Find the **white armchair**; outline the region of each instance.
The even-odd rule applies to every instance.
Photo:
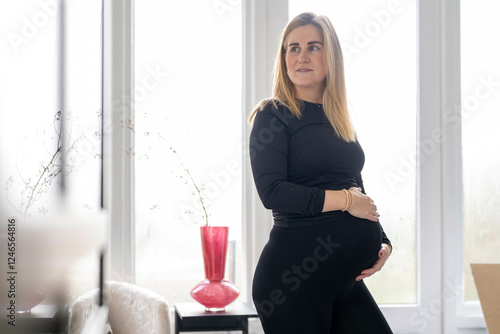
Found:
[[[113,334],[142,334],[147,333],[170,334],[169,305],[163,297],[153,291],[129,283],[109,281],[104,283],[104,301],[109,310],[108,315],[108,321]],[[70,334],[81,334],[82,330],[92,314],[97,312],[99,308],[97,304],[98,294],[98,288],[79,297],[72,306],[70,322]],[[105,334],[104,327],[102,333]]]

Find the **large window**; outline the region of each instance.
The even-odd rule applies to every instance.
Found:
[[[186,2],[144,1],[135,1],[135,120],[123,120],[123,125],[135,133],[135,147],[131,153],[135,159],[136,211],[135,226],[135,259],[136,283],[150,288],[164,295],[170,303],[193,301],[188,292],[204,277],[199,227],[205,223],[205,214],[192,180],[201,190],[210,224],[214,226],[229,226],[231,245],[228,252],[228,269],[225,276],[241,287],[243,262],[241,246],[242,206],[242,167],[241,132],[243,119],[241,110],[242,64],[242,23],[241,2],[226,3],[205,1]]]
[[[477,300],[477,294],[470,268],[470,263],[500,263],[500,236],[498,207],[500,207],[500,180],[498,173],[500,165],[500,133],[497,129],[500,124],[500,66],[498,62],[500,58],[500,44],[496,40],[497,33],[500,29],[500,23],[495,15],[500,11],[500,3],[493,1],[475,1],[461,0],[461,39],[462,127],[463,185],[463,245],[464,293],[465,301]]]
[[[204,222],[204,212],[191,179],[200,187],[211,225],[229,225],[231,245],[226,275],[248,295],[252,270],[268,232],[269,215],[248,185],[249,171],[243,164],[248,154],[242,148],[242,133],[248,129],[242,108],[242,86],[247,109],[267,95],[278,32],[290,18],[306,10],[329,16],[343,44],[350,107],[366,158],[363,176],[367,192],[379,206],[382,225],[394,245],[394,252],[383,271],[366,281],[396,333],[486,333],[480,311],[470,267],[471,262],[499,262],[498,199],[500,184],[496,171],[500,169],[498,124],[500,103],[500,50],[495,33],[500,30],[496,15],[500,9],[495,1],[459,1],[438,0],[302,1],[293,0],[172,2],[153,0],[114,2],[134,6],[134,52],[122,46],[132,41],[105,39],[114,20],[106,21],[101,36],[101,6],[111,2],[74,0],[64,1],[0,1],[0,177],[0,218],[14,217],[42,222],[54,216],[60,204],[60,111],[67,117],[65,150],[65,203],[76,215],[100,210],[101,137],[116,141],[106,149],[113,168],[104,176],[109,198],[135,198],[135,202],[122,200],[124,214],[135,211],[135,217],[116,215],[115,207],[110,206],[111,226],[123,226],[135,220],[133,238],[118,233],[111,236],[111,254],[127,253],[134,267],[131,278],[111,271],[107,278],[134,282],[162,294],[171,303],[190,301],[189,291],[204,278],[199,228]],[[124,98],[120,93],[132,89],[135,115],[115,119],[105,135],[101,132],[101,95],[111,94],[107,83],[113,84],[113,97]],[[71,300],[97,285],[96,258],[94,254],[71,267]],[[132,59],[134,82],[115,80],[124,68],[101,71],[102,54],[111,50],[112,57],[104,58],[104,66]],[[112,178],[130,160],[134,177]],[[128,15],[124,10],[108,11],[105,16],[112,19]],[[126,267],[127,263],[112,259],[114,268]],[[126,186],[113,188],[113,183]]]
[[[363,177],[366,190],[378,206],[383,227],[394,246],[394,253],[384,270],[366,281],[378,303],[400,304],[417,302],[416,201],[416,72],[416,3],[410,0],[394,2],[380,1],[299,1],[289,0],[290,19],[301,12],[312,11],[319,15],[326,15],[332,22],[340,39],[345,59],[347,90],[349,100],[360,142],[365,152],[366,160],[363,172]]]

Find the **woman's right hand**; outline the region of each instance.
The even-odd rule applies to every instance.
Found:
[[[351,208],[347,211],[352,215],[359,218],[366,219],[376,222],[379,220],[379,216],[376,205],[372,199],[366,195],[362,193],[361,188],[356,187],[352,187],[348,190],[352,195],[352,203]]]

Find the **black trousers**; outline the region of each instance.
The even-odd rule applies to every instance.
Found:
[[[362,270],[370,268],[376,260],[381,246],[382,234],[380,224],[354,217],[347,213],[339,213],[323,221],[301,222],[298,227],[291,224],[275,225],[270,234],[270,239],[263,250],[254,275],[252,294],[254,303],[266,334],[379,334],[393,333],[363,281],[356,282],[355,278]]]

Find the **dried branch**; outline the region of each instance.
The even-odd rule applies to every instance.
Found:
[[[205,224],[207,226],[209,226],[208,214],[206,208],[202,194],[201,190],[203,190],[197,184],[189,170],[184,164],[180,156],[176,151],[176,150],[171,147],[170,146],[170,150],[175,154],[178,159],[183,170],[187,175],[190,180],[196,191],[195,196],[196,194],[199,199],[201,204],[204,212]]]

